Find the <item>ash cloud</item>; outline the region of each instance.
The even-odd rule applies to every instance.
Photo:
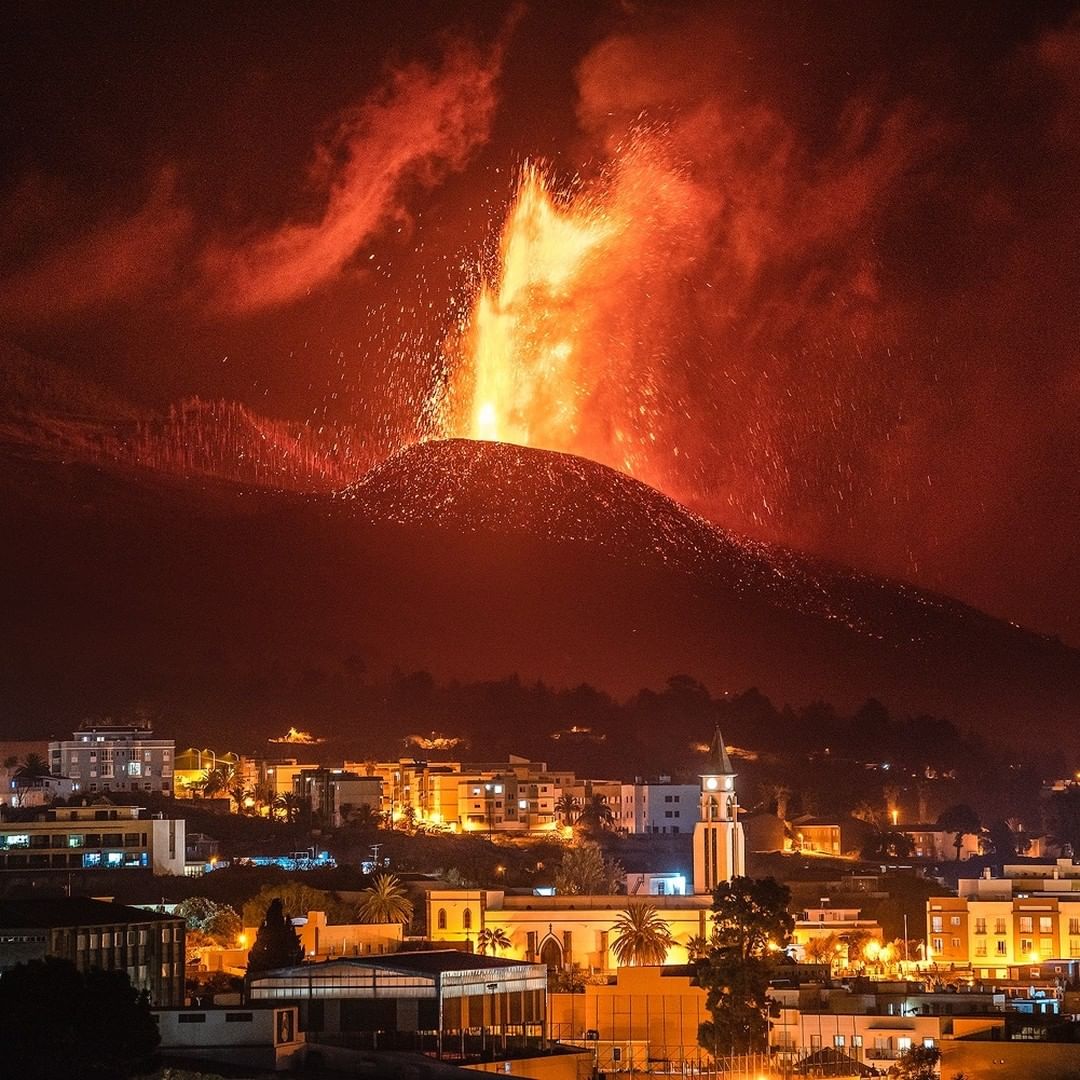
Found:
[[[655,228],[646,243],[649,272],[634,286],[618,280],[619,310],[636,312],[633,336],[609,323],[593,328],[610,364],[652,387],[648,415],[633,436],[646,455],[640,473],[735,529],[942,589],[1016,619],[1075,633],[1076,588],[1061,588],[1063,573],[1080,570],[1080,544],[1069,538],[1056,550],[1039,536],[1076,537],[1080,523],[1080,448],[1076,432],[1078,350],[1078,146],[1077,21],[1038,30],[1006,49],[930,36],[934,47],[900,37],[889,54],[889,27],[869,19],[848,28],[852,70],[820,72],[837,28],[805,20],[787,34],[776,17],[739,18],[730,10],[618,33],[595,47],[580,64],[578,120],[596,153],[622,156],[628,129],[652,131],[683,191],[683,210]],[[611,400],[599,393],[593,431],[603,430]],[[610,443],[592,452],[616,464],[622,449]]]
[[[448,172],[464,168],[472,152],[487,139],[497,100],[495,85],[501,62],[501,45],[486,53],[460,41],[449,44],[439,66],[413,63],[392,71],[379,91],[339,119],[331,136],[317,147],[308,177],[308,192],[324,205],[310,220],[292,220],[269,232],[213,243],[203,255],[204,272],[214,288],[214,306],[231,313],[246,313],[294,301],[338,276],[361,246],[390,221],[407,215],[406,202],[409,186],[434,187]]]
[[[58,240],[0,279],[0,315],[14,323],[29,323],[45,319],[63,319],[138,298],[175,275],[179,258],[191,235],[194,216],[176,192],[176,172],[169,167],[157,176],[148,197],[131,213],[111,212],[79,230],[73,239]],[[37,225],[57,233],[70,230],[72,215],[63,195],[39,181],[23,183],[6,206],[9,238],[18,244],[18,220],[28,215]]]

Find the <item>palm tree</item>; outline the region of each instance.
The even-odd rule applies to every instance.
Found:
[[[568,792],[564,792],[555,803],[554,808],[555,813],[561,817],[565,825],[572,825],[576,817],[578,809],[578,803],[576,798]]]
[[[27,754],[16,771],[16,775],[31,779],[50,775],[50,770],[47,762],[39,754],[31,752]]]
[[[694,935],[688,939],[686,943],[683,947],[687,952],[687,959],[691,963],[704,959],[708,956],[710,946],[707,938],[701,935]]]
[[[614,815],[603,796],[597,795],[590,795],[577,818],[577,824],[581,825],[590,830],[600,831],[612,828],[614,824]]]
[[[670,949],[675,943],[667,923],[653,904],[632,904],[621,913],[612,928],[617,934],[612,948],[619,966],[646,966],[663,964]]]
[[[246,804],[248,799],[253,797],[253,789],[248,786],[238,779],[234,779],[227,789],[229,796],[236,802],[238,814],[245,814],[247,809]]]
[[[393,874],[379,874],[373,880],[372,886],[362,892],[363,899],[360,904],[358,914],[361,921],[367,923],[400,923],[407,926],[413,918],[413,905],[399,879]]]
[[[225,765],[219,765],[208,771],[201,785],[202,795],[207,798],[211,798],[222,791],[226,791],[232,783],[235,774],[235,770]]]
[[[511,942],[505,930],[501,928],[492,929],[486,927],[481,929],[477,937],[478,952],[485,956],[489,949],[496,957],[499,951],[511,948]]]

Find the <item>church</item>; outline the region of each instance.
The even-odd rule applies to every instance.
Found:
[[[744,841],[735,784],[736,774],[717,728],[704,773],[700,777],[700,810],[693,837],[693,895],[585,895],[549,896],[509,894],[498,890],[432,890],[428,895],[428,936],[437,941],[463,942],[475,946],[481,930],[504,931],[511,947],[502,954],[532,962],[543,962],[553,969],[580,967],[583,971],[601,973],[617,967],[613,950],[616,919],[633,903],[647,903],[655,907],[666,921],[675,943],[666,960],[670,964],[687,963],[689,941],[696,937],[707,938],[711,929],[708,920],[714,887],[746,873]]]

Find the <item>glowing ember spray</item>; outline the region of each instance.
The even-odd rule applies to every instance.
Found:
[[[575,286],[589,266],[591,256],[616,227],[610,216],[598,208],[573,204],[557,206],[540,171],[531,165],[524,171],[515,201],[505,225],[500,248],[500,270],[497,284],[483,283],[476,301],[466,342],[467,361],[473,383],[467,433],[474,438],[558,448],[566,446],[577,430],[579,398],[583,390],[575,372],[579,360],[575,339]]]

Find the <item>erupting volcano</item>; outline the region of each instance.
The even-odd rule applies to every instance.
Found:
[[[673,474],[669,463],[683,452],[666,427],[685,404],[675,398],[668,351],[657,325],[664,314],[665,277],[655,272],[697,214],[690,184],[664,156],[657,140],[637,135],[600,177],[559,190],[540,167],[530,164],[523,169],[494,254],[464,321],[445,343],[450,384],[439,389],[433,411],[438,418],[433,435],[506,442],[578,454],[660,484]],[[655,274],[653,289],[642,283]]]

